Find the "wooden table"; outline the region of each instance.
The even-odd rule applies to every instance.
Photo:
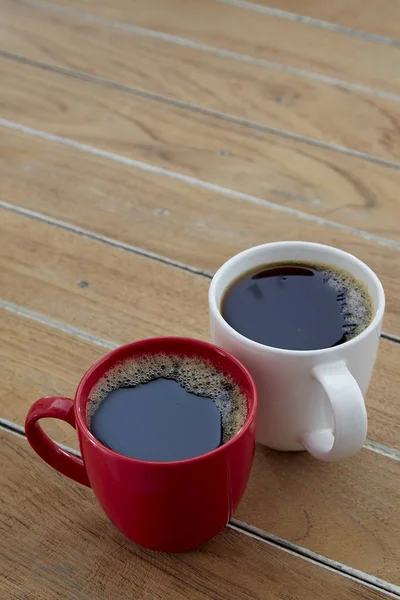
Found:
[[[0,0],[1,252],[0,348],[1,486],[0,597],[5,600],[258,599],[334,600],[400,598],[400,266],[400,4],[393,0],[169,0]],[[251,245],[282,239],[302,239],[332,244],[356,254],[378,273],[387,291],[387,309],[379,356],[368,396],[369,439],[358,456],[339,464],[320,464],[304,454],[283,454],[258,446],[251,481],[236,516],[221,535],[199,550],[179,556],[157,554],[132,545],[107,521],[90,491],[52,471],[29,449],[22,425],[30,403],[41,395],[72,394],[80,377],[93,361],[115,345],[146,336],[172,334],[208,339],[207,291],[212,274],[229,256]],[[46,429],[57,441],[77,450],[75,431],[51,421]]]

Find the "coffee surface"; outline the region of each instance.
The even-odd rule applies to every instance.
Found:
[[[330,265],[301,262],[289,262],[264,265],[246,273],[232,283],[222,298],[221,311],[223,317],[230,326],[246,337],[261,344],[291,350],[312,350],[333,347],[352,339],[367,327],[372,318],[372,300],[366,287],[349,272]]]
[[[149,461],[171,461],[187,459],[209,452],[228,440],[239,431],[245,420],[247,411],[247,402],[238,385],[227,375],[218,370],[209,362],[198,358],[175,355],[156,354],[143,356],[118,363],[100,379],[90,394],[87,409],[87,421],[92,434],[106,446],[123,455]]]

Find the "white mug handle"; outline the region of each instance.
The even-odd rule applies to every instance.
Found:
[[[340,460],[355,454],[364,444],[367,432],[367,414],[364,399],[358,384],[348,369],[344,361],[318,365],[312,369],[312,375],[322,386],[327,396],[333,415],[333,429],[327,428],[314,430],[303,435],[300,442],[309,453],[316,458],[323,461],[331,461]]]

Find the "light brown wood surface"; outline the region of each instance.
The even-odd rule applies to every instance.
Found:
[[[332,2],[326,2],[319,0],[275,0],[253,0],[248,4],[256,4],[304,15],[316,19],[320,19],[337,25],[380,36],[386,36],[395,40],[400,40],[400,6],[397,0],[336,0]]]
[[[400,93],[400,47],[380,44],[358,37],[349,36],[300,23],[287,21],[265,14],[258,13],[213,0],[167,0],[154,0],[150,3],[146,0],[116,0],[111,3],[106,0],[53,0],[52,4],[122,22],[159,31],[267,61],[348,82],[396,94]]]
[[[384,325],[386,332],[399,335],[400,331],[400,268],[398,249],[372,243],[358,236],[346,234],[339,230],[305,221],[252,202],[244,202],[182,182],[93,156],[50,142],[6,130],[0,141],[4,158],[0,167],[3,200],[62,220],[205,271],[211,274],[233,254],[247,247],[275,240],[300,239],[331,244],[354,254],[369,264],[381,278],[387,292],[387,305]],[[395,231],[399,229],[397,222],[392,216],[396,211],[396,203],[385,212]],[[111,139],[120,143],[114,130],[110,127]],[[76,132],[81,131],[85,124],[76,126]],[[120,136],[125,134],[121,123]],[[204,291],[204,312],[206,303]]]
[[[39,460],[25,441],[9,434],[0,432],[0,443],[3,466],[0,477],[0,502],[8,507],[8,521],[1,521],[3,589],[5,597],[54,600],[108,600],[113,597],[122,600],[186,599],[203,600],[207,599],[224,600],[232,594],[239,600],[298,598],[299,588],[308,600],[319,600],[323,597],[339,600],[383,600],[386,596],[271,546],[244,536],[230,530],[226,530],[199,550],[181,555],[164,555],[140,549],[125,539],[106,518],[94,500],[91,491],[57,474]],[[47,507],[51,507],[50,519]]]
[[[53,5],[45,3],[35,4],[16,3],[12,0],[0,0],[2,18],[0,22],[1,50],[42,62],[105,78],[114,82],[164,96],[202,108],[247,120],[249,125],[270,127],[317,140],[351,148],[389,160],[399,162],[400,156],[399,126],[400,114],[398,103],[378,96],[372,97],[355,89],[350,95],[347,90],[280,70],[267,69],[261,65],[242,62],[194,48],[183,47],[173,42],[137,34],[133,31],[117,29],[102,23],[87,21],[81,13],[74,11],[64,14],[55,13]]]
[[[273,452],[258,446],[254,465],[248,489],[236,515],[242,521],[310,549],[323,555],[392,582],[399,583],[398,570],[400,551],[397,541],[399,492],[397,477],[399,467],[397,462],[365,449],[356,457],[338,465],[318,463],[304,454],[296,455]],[[0,360],[2,364],[2,389],[0,393],[0,415],[8,420],[21,425],[32,402],[43,395],[74,395],[77,384],[86,369],[107,350],[28,319],[0,310],[0,339],[5,340],[0,345]],[[76,433],[69,425],[57,420],[44,420],[44,426],[49,435],[67,446],[78,449]],[[369,394],[370,438],[373,434],[380,400],[379,396]],[[375,376],[377,387],[382,388],[383,379],[391,380],[385,368],[378,364]],[[383,342],[386,353],[393,353],[393,359],[398,359],[398,345]],[[398,420],[398,414],[385,416],[388,427]],[[397,385],[393,384],[392,396],[397,393]],[[360,549],[354,554],[354,544]],[[371,473],[377,473],[371,482]]]
[[[330,464],[314,461],[304,453],[293,455],[274,452],[258,445],[252,473],[245,495],[236,513],[237,518],[262,530],[273,533],[318,553],[399,585],[399,520],[398,509],[400,498],[398,482],[399,463],[364,449],[355,457],[340,464]]]
[[[398,207],[398,192],[400,181],[400,170],[286,139],[238,125],[136,96],[121,90],[97,85],[0,58],[0,76],[5,84],[2,90],[2,117],[13,121],[143,162],[236,191],[252,195],[260,199],[330,220],[394,240],[400,241],[399,228],[391,216]],[[291,220],[296,226],[308,228],[310,224],[290,215],[275,213],[271,216],[280,222],[284,231],[288,232],[287,222]],[[319,231],[313,224],[309,229]]]
[[[180,599],[334,600],[400,598],[400,462],[400,227],[400,85],[399,4],[393,0],[335,0],[328,2],[281,0],[113,0],[0,0],[0,507],[0,600],[137,600]],[[103,515],[90,491],[49,469],[19,436],[30,404],[41,395],[72,395],[84,371],[110,347],[142,337],[173,334],[208,339],[207,293],[211,275],[228,257],[249,246],[283,239],[302,239],[334,245],[356,254],[377,272],[386,289],[387,303],[384,330],[392,339],[382,339],[376,366],[366,400],[369,418],[368,443],[355,457],[337,464],[319,463],[304,453],[276,453],[258,445],[248,488],[230,527],[204,548],[182,555],[162,555],[142,550],[122,537]],[[77,450],[76,432],[64,423],[47,419],[43,427],[56,440]],[[302,20],[285,13],[273,14],[276,8],[330,23]]]
[[[209,282],[203,278],[122,250],[76,235],[37,221],[2,211],[1,216],[1,247],[2,293],[3,299],[68,323],[112,341],[125,342],[155,335],[183,335],[204,338],[208,332],[207,293]],[[83,288],[78,284],[83,281],[89,285]]]

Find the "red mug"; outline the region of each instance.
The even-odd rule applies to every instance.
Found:
[[[44,397],[35,402],[28,413],[25,424],[27,439],[38,455],[55,469],[82,484],[92,488],[102,508],[118,529],[133,541],[149,549],[171,552],[188,551],[211,539],[223,529],[239,504],[248,481],[255,449],[255,428],[257,405],[257,393],[253,379],[244,366],[226,351],[204,341],[175,337],[161,337],[142,340],[119,347],[98,360],[84,375],[78,386],[74,400],[62,397]],[[170,462],[150,462],[124,456],[107,448],[92,435],[86,421],[86,406],[90,392],[99,379],[115,364],[128,358],[162,352],[203,358],[231,377],[241,388],[247,400],[247,417],[240,431],[227,442],[208,453],[185,460]],[[73,456],[55,444],[44,432],[38,422],[42,417],[64,420],[77,430],[82,459]]]

